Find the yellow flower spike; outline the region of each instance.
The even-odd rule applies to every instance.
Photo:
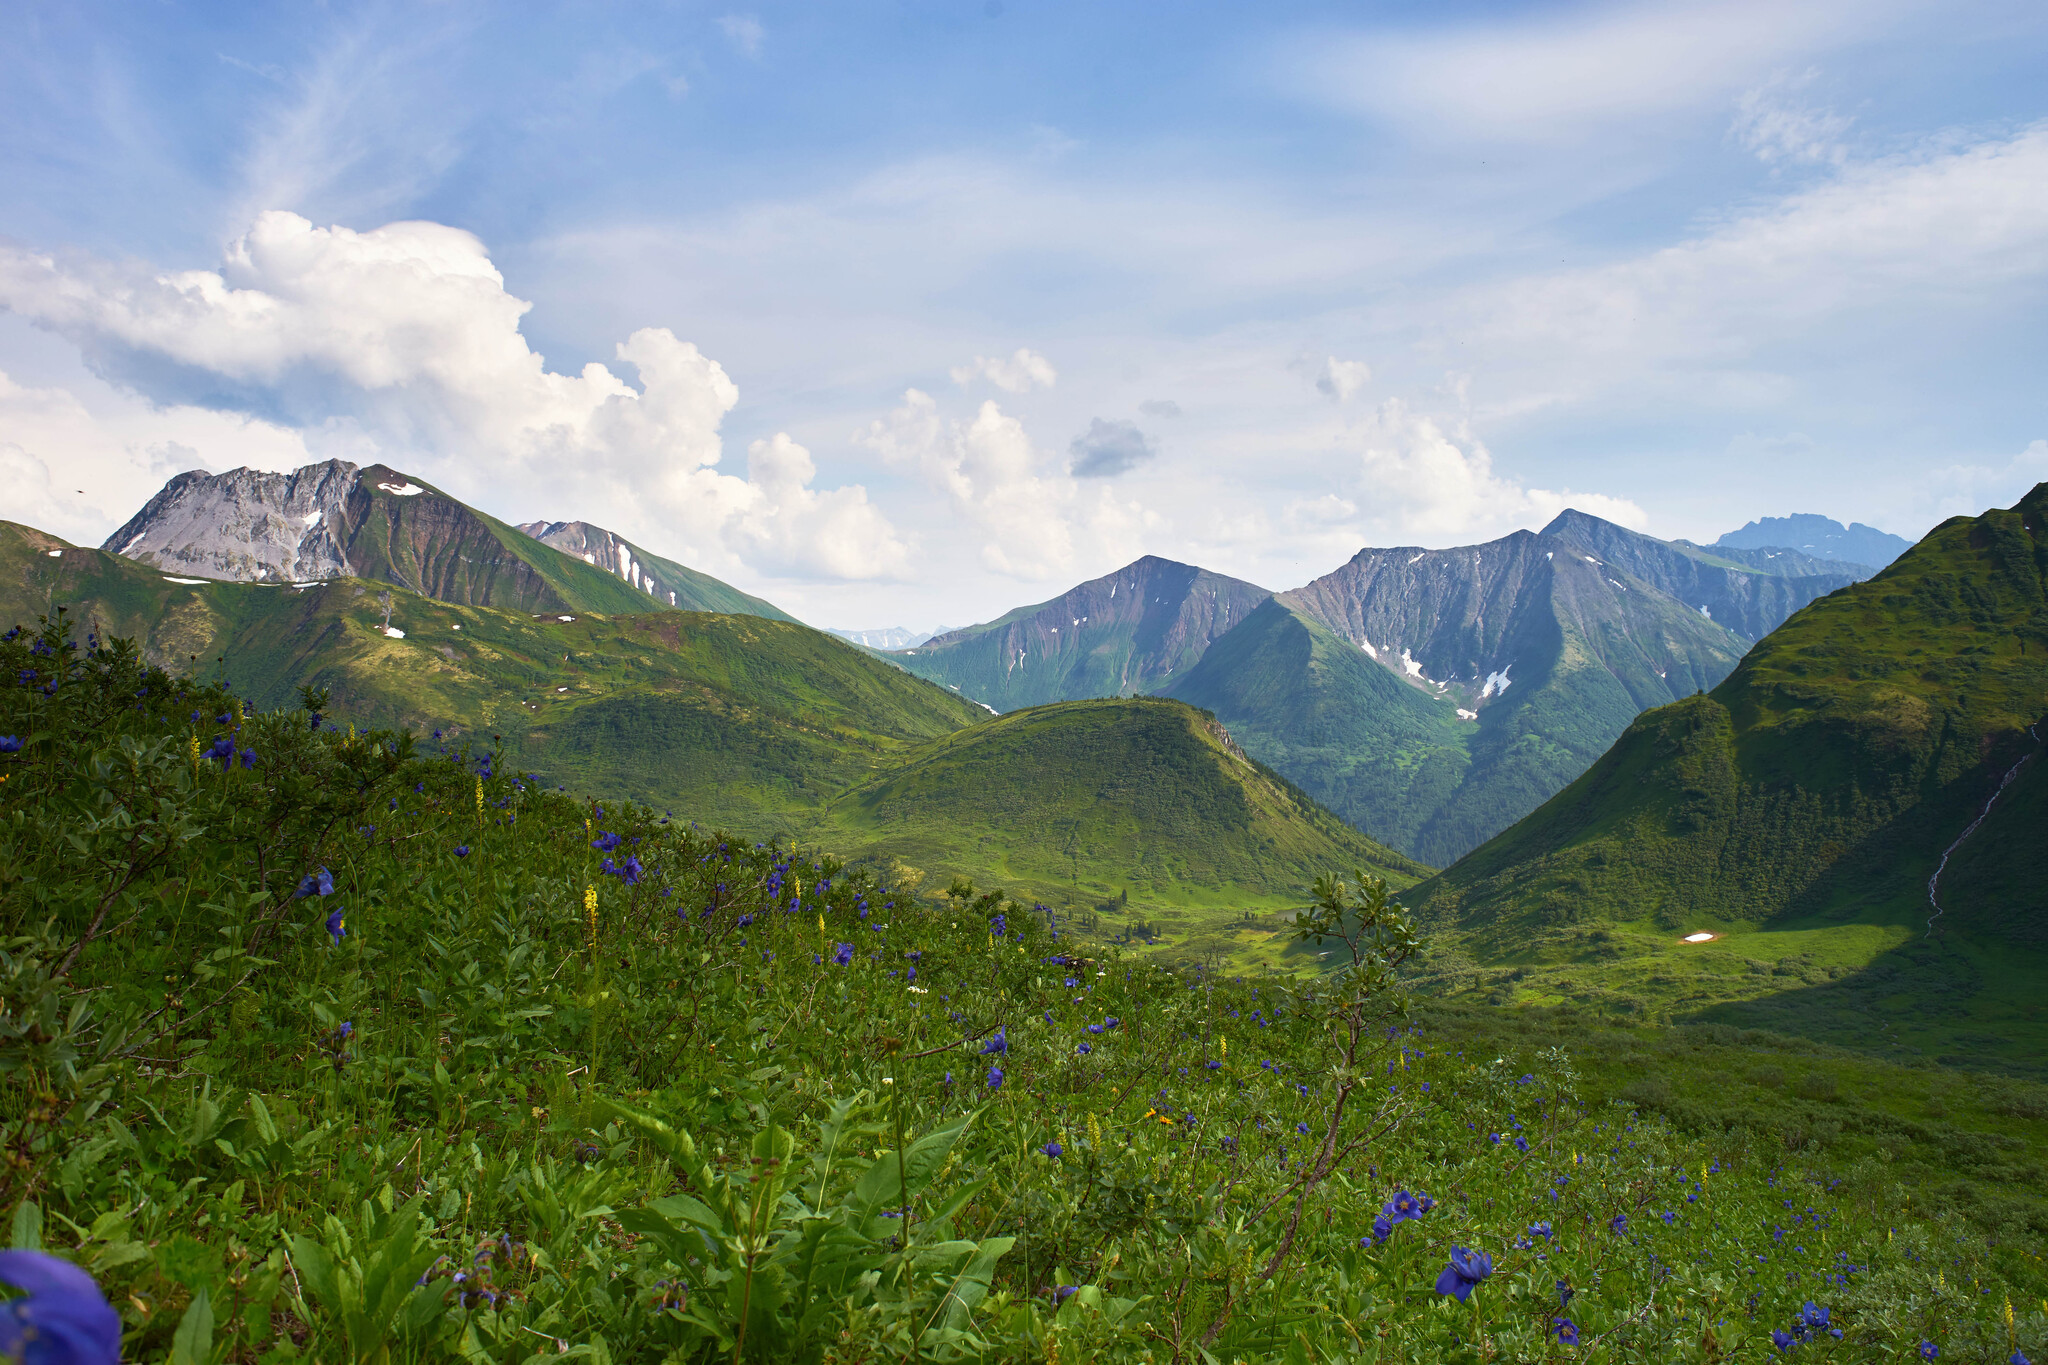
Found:
[[[597,940],[597,920],[598,894],[594,885],[585,888],[584,902],[591,950],[595,951]]]
[[[1227,1036],[1219,1036],[1219,1058],[1227,1058]]]

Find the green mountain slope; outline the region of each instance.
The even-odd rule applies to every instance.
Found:
[[[795,619],[769,602],[745,593],[709,575],[647,551],[610,531],[582,522],[535,522],[519,524],[517,530],[577,560],[612,573],[648,593],[655,603],[685,610],[761,616],[786,621]]]
[[[2014,508],[1946,522],[1877,577],[1816,603],[1758,645],[1729,678],[1710,693],[1644,715],[1597,765],[1537,813],[1430,883],[1431,903],[1462,918],[1541,914],[1656,920],[1668,926],[1820,913],[1849,917],[1868,907],[1918,903],[1942,850],[1966,827],[2011,767],[2040,746],[2028,731],[2048,716],[2048,484]],[[1973,878],[1996,878],[2036,840],[1983,841],[1962,864]],[[2036,798],[2014,792],[2016,811]]]
[[[1275,599],[1275,608],[1255,613],[1163,692],[1214,710],[1251,752],[1368,833],[1423,861],[1446,864],[1520,818],[1585,770],[1641,710],[1716,683],[1736,664],[1743,642],[1669,595],[1595,560],[1572,542],[1522,532],[1488,544],[1443,551],[1367,549],[1333,574]]]
[[[217,476],[194,471],[175,477],[101,547],[176,576],[277,584],[351,577],[393,584],[442,601],[531,612],[644,612],[653,607],[704,605],[785,618],[781,612],[718,581],[664,561],[671,581],[658,599],[654,584],[634,575],[630,581],[479,512],[418,479],[379,464],[363,468],[337,460],[278,475],[240,468]]]
[[[928,743],[897,766],[835,802],[829,819],[836,843],[948,873],[974,866],[1057,903],[1112,897],[1127,889],[1135,904],[1205,902],[1222,906],[1300,905],[1315,877],[1334,868],[1368,867],[1405,886],[1428,870],[1359,834],[1241,751],[1214,718],[1173,700],[1133,699],[1057,703],[1015,712]]]
[[[1206,648],[1271,594],[1265,589],[1193,566],[1147,556],[1105,577],[1081,584],[1051,601],[1018,608],[993,622],[944,634],[916,648],[893,652],[888,657],[910,671],[1000,711],[1070,699],[1128,696],[1151,691],[1197,660]]]
[[[150,659],[212,676],[211,659],[232,660],[228,681],[258,705],[282,704],[304,683],[329,689],[336,711],[368,723],[502,737],[509,761],[570,783],[664,804],[686,804],[703,818],[752,832],[798,827],[832,797],[911,744],[950,732],[986,713],[837,639],[798,624],[752,617],[657,611],[615,617],[583,612],[518,613],[449,603],[348,578],[302,587],[218,582],[183,584],[118,556],[70,546],[30,529],[0,522],[0,614],[18,621],[65,602],[75,623],[138,639]],[[385,634],[383,592],[390,594],[393,636]],[[634,599],[631,587],[589,569]]]
[[[2040,974],[2048,968],[2047,764],[2039,737],[2048,737],[2048,484],[2013,508],[1945,522],[1876,577],[1816,602],[1763,640],[1713,692],[1644,714],[1595,766],[1532,815],[1417,890],[1416,903],[1482,962],[1584,982],[1614,931],[1667,958],[1681,932],[1724,934],[1662,977],[1670,1007],[1867,1041],[1907,1036],[1964,1055],[2048,1036],[2038,1003]],[[1940,916],[1929,905],[1929,878],[1990,802],[1990,815],[1953,853],[1939,883]],[[1790,959],[1796,994],[1771,978]]]
[[[819,630],[758,617],[659,610],[624,617],[585,612],[523,613],[449,603],[349,578],[296,587],[224,582],[180,583],[120,556],[70,546],[31,529],[0,522],[0,616],[21,622],[64,602],[75,632],[137,637],[150,657],[219,680],[260,706],[290,703],[301,684],[329,690],[331,713],[359,722],[446,733],[450,742],[503,748],[505,766],[609,797],[630,797],[755,837],[781,833],[909,863],[944,879],[957,873],[1071,909],[1129,893],[1127,917],[1103,930],[1165,919],[1176,941],[1227,911],[1299,907],[1314,876],[1333,868],[1378,867],[1405,886],[1429,870],[1375,845],[1233,748],[1216,722],[1174,701],[1071,703],[991,720],[984,709]]]

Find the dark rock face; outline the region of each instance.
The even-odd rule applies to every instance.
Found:
[[[1148,693],[1199,659],[1208,646],[1272,595],[1264,588],[1189,565],[1148,556],[1104,577],[1084,583],[1050,601],[1017,609],[994,622],[947,633],[894,656],[907,669],[1002,711],[1054,701]]]
[[[1666,542],[1573,510],[1566,510],[1544,529],[1543,534],[1566,540],[1672,596],[1750,641],[1760,639],[1808,603],[1876,572],[1859,564],[1823,559],[1792,549],[1701,548],[1686,542]]]

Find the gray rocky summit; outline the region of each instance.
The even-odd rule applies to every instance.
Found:
[[[134,516],[105,542],[103,549],[174,574],[231,581],[311,581],[350,574],[346,551],[351,537],[351,502],[364,474],[354,463],[332,460],[283,474],[242,468],[217,475],[195,470],[175,476]],[[417,486],[387,479],[393,489]]]

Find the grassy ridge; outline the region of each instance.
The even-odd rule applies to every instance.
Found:
[[[2048,1040],[2038,984],[2048,969],[2048,904],[2039,831],[2048,780],[2033,733],[2048,714],[2048,485],[2009,510],[1948,521],[1878,576],[1813,604],[1759,644],[1721,687],[1644,715],[1597,765],[1522,823],[1416,890],[1419,906],[1467,956],[1469,984],[1534,999],[1627,1000],[1657,1016],[1716,1018],[2008,1066],[2037,1066]],[[1946,850],[1978,816],[2009,772],[2014,781],[1942,876],[1942,916],[1932,926],[1927,883]],[[1700,951],[1675,943],[1685,931],[1718,931],[1726,937]],[[1781,989],[1780,970],[1799,979],[1797,990]]]
[[[833,804],[826,827],[834,846],[888,856],[935,873],[969,872],[973,866],[1052,905],[1083,908],[1127,893],[1131,903],[1120,912],[1142,918],[1150,907],[1184,905],[1263,910],[1305,904],[1313,879],[1328,867],[1364,867],[1403,886],[1428,870],[1357,833],[1236,748],[1215,721],[1178,702],[1148,699],[1062,703],[1015,712],[929,743]]]

